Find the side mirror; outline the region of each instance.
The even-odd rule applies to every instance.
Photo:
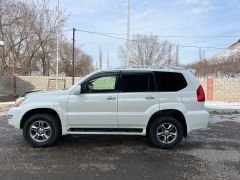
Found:
[[[73,90],[72,93],[72,94],[76,95],[80,95],[81,91],[81,85],[76,86]]]

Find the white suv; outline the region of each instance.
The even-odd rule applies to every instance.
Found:
[[[204,109],[205,94],[202,87],[197,79],[191,71],[181,67],[137,68],[136,67],[111,70],[104,70],[95,72],[85,77],[69,89],[53,91],[28,93],[16,100],[15,106],[9,110],[8,117],[9,124],[17,128],[23,129],[23,135],[26,141],[35,147],[42,147],[51,145],[56,141],[60,134],[64,135],[69,134],[138,135],[147,136],[155,146],[162,148],[172,148],[181,142],[182,138],[187,136],[187,133],[195,129],[206,128],[208,124],[209,113]]]

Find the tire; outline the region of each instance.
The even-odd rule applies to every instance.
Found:
[[[157,117],[150,125],[148,130],[148,134],[149,138],[153,145],[154,145],[159,148],[166,149],[171,149],[177,146],[181,141],[183,137],[183,128],[179,121],[176,119],[172,117]]]
[[[49,146],[55,143],[58,138],[60,134],[60,127],[57,120],[53,115],[47,114],[36,114],[32,116],[25,122],[25,123],[23,127],[23,135],[25,140],[33,147],[40,148]]]

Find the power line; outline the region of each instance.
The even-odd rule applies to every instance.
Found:
[[[240,38],[240,36],[223,35],[217,35],[201,36],[185,35],[155,35],[158,37],[162,37],[177,38],[193,38],[191,39],[196,38],[200,38],[198,39],[205,38]]]
[[[240,38],[240,35],[154,35],[152,36],[159,37],[167,37],[172,38],[170,37],[175,38]],[[94,32],[97,33],[107,35],[125,36],[127,36],[127,34],[121,33],[105,32]],[[65,31],[72,31],[72,29],[64,29],[66,30],[62,30]],[[89,32],[88,30],[80,30],[82,31]],[[129,35],[132,36],[137,36],[135,35]],[[143,35],[145,35],[144,33]]]
[[[79,30],[75,30],[77,31],[85,33],[93,34],[97,35],[111,38],[116,39],[123,40],[127,40],[127,39],[122,37],[118,37],[106,34],[106,33],[97,32],[85,30],[83,30],[77,29]],[[177,47],[190,48],[195,48],[210,49],[227,49],[222,47],[205,46],[187,45],[173,44],[171,45]],[[155,42],[149,42],[151,41],[147,42],[143,41],[141,42],[148,43],[157,44],[164,45],[168,45],[165,43],[166,44]],[[140,41],[132,39],[129,41],[133,41],[138,42]]]
[[[65,29],[61,30],[66,32],[67,31],[72,31],[74,29]]]
[[[240,38],[240,35],[152,35],[155,37],[160,37],[177,38]],[[127,34],[121,33],[105,32],[93,32],[95,33],[107,35],[125,36],[127,36]],[[87,32],[91,32],[93,31],[86,30],[82,30],[81,31]],[[71,31],[71,29],[67,30],[62,30],[65,31]],[[135,35],[129,35],[132,36],[137,36]]]

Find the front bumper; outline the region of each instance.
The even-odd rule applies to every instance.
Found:
[[[7,119],[8,117],[8,124],[16,128],[20,129],[20,123],[22,118],[24,114],[24,111],[20,109],[22,108],[17,107],[12,107],[8,112]]]

